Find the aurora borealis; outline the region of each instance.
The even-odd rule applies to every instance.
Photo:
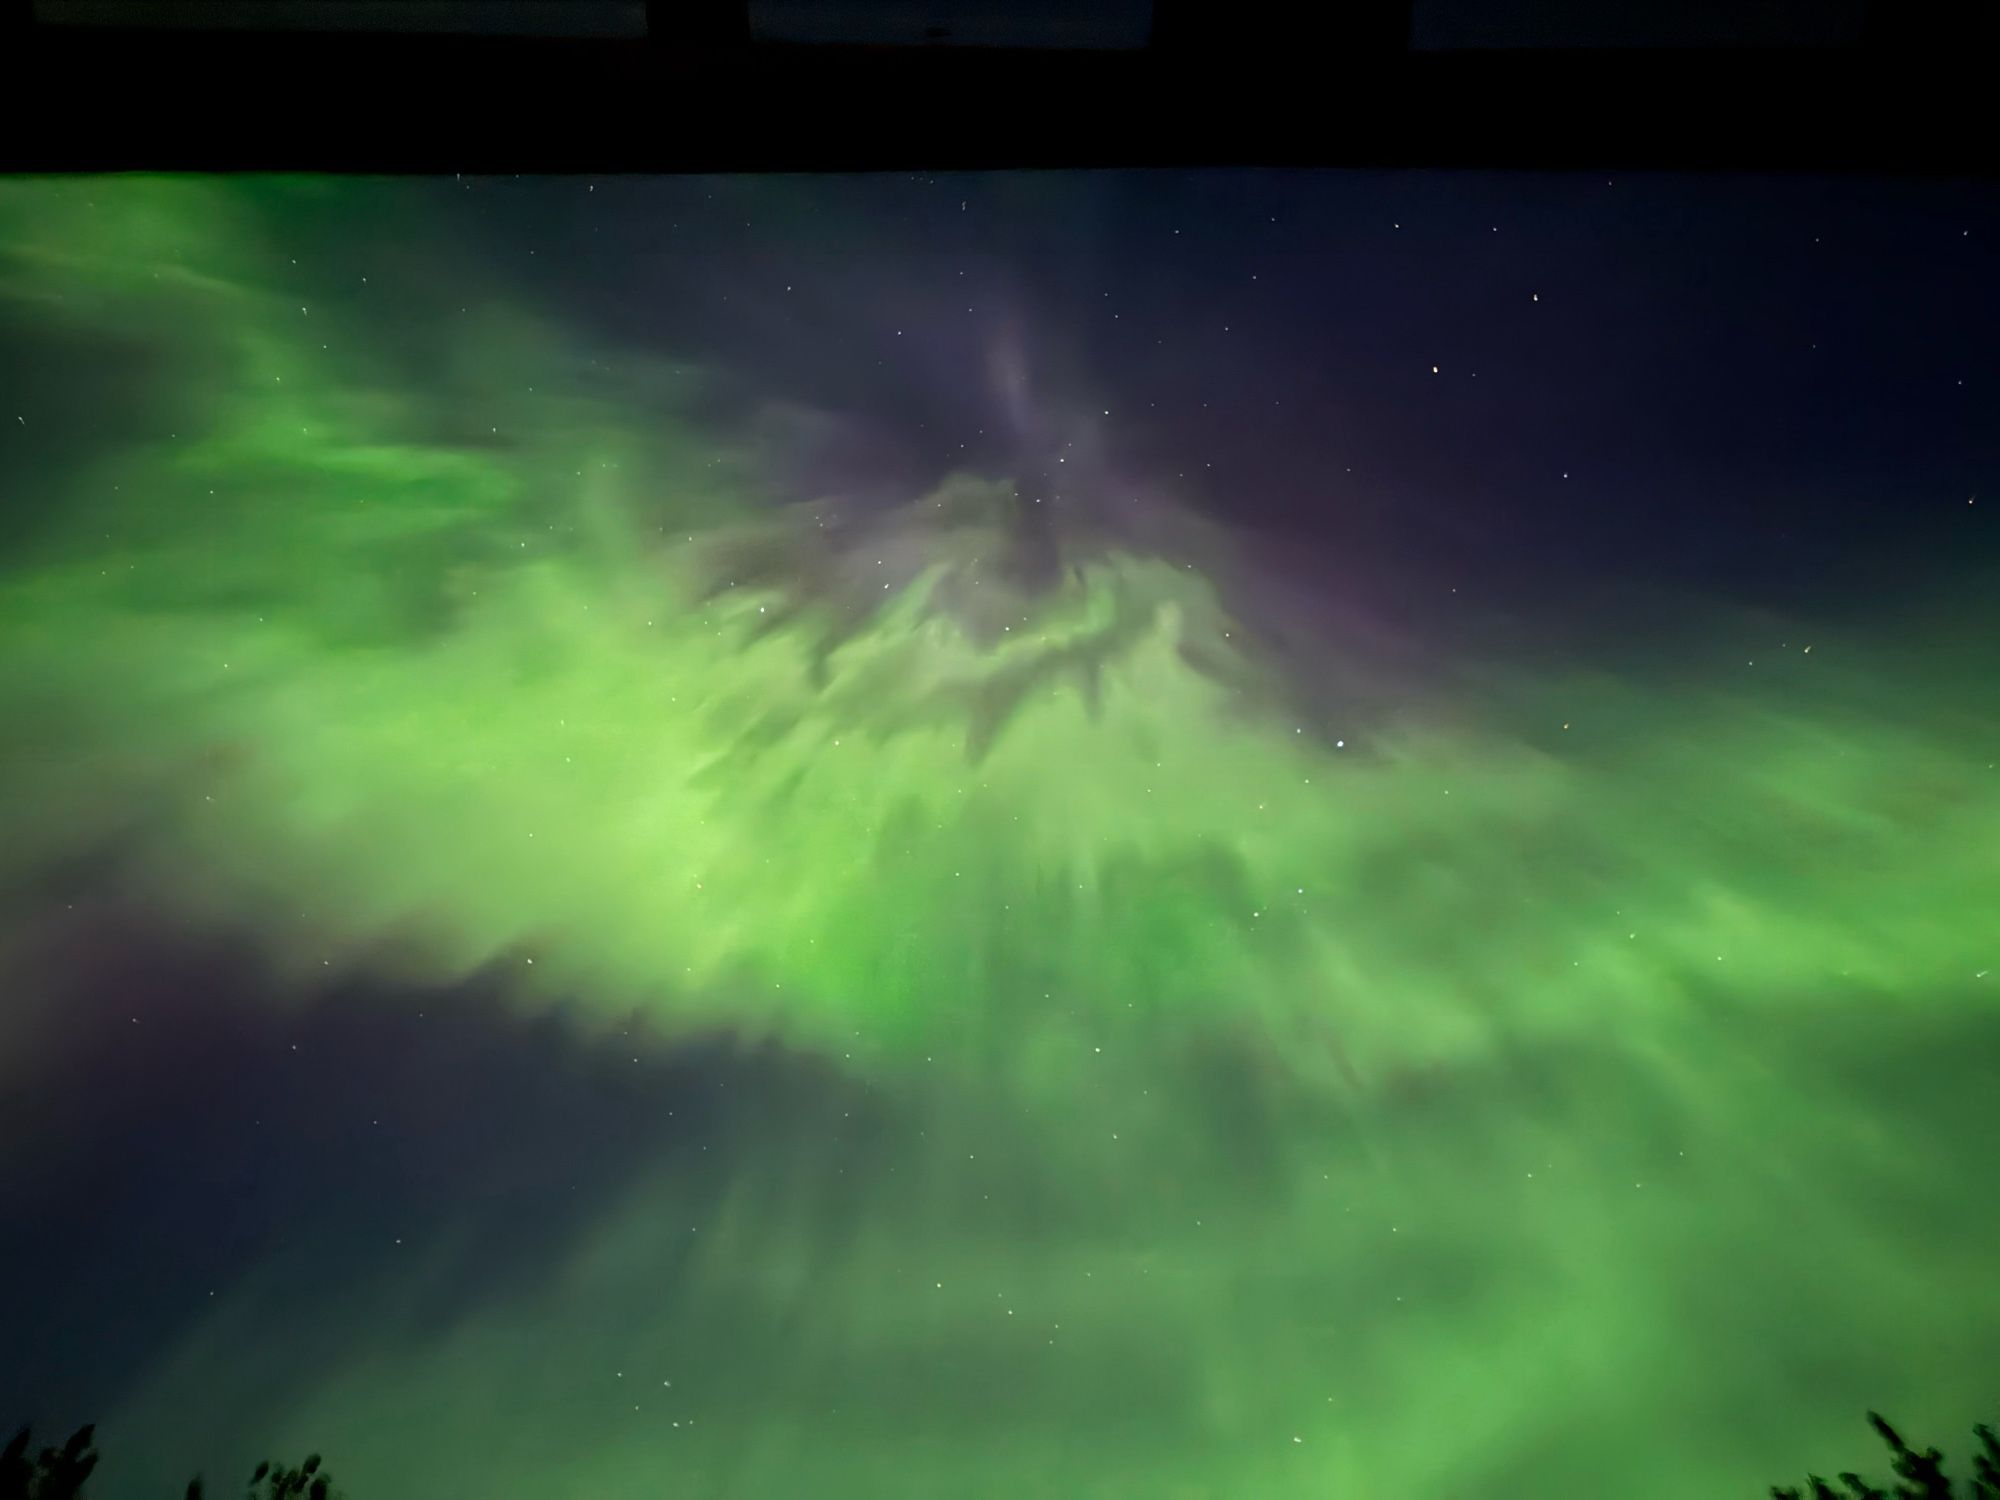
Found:
[[[2000,1211],[1986,1187],[2000,1140],[2000,738],[1987,477],[2000,448],[1991,392],[1993,196],[1945,185],[1240,173],[702,180],[57,179],[0,183],[0,321],[8,356],[0,590],[0,1155],[8,1413],[101,1426],[109,1500],[318,1448],[353,1496],[1749,1496],[1798,1472],[1869,1464],[1864,1406],[1951,1435],[1994,1413]]]

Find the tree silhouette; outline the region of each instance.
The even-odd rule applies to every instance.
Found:
[[[61,1449],[46,1447],[31,1455],[32,1428],[22,1427],[0,1452],[0,1500],[86,1500],[82,1488],[98,1463],[93,1424],[78,1428]],[[247,1483],[244,1500],[343,1500],[316,1452],[295,1467],[260,1462]],[[186,1487],[185,1500],[203,1500],[205,1490],[199,1475]]]
[[[99,1457],[93,1445],[94,1424],[79,1428],[60,1449],[46,1447],[30,1458],[31,1428],[23,1426],[0,1453],[0,1500],[79,1500],[83,1484],[94,1469]]]
[[[1819,1475],[1809,1474],[1805,1486],[1771,1486],[1770,1500],[2000,1500],[2000,1435],[1988,1424],[1975,1426],[1978,1448],[1972,1456],[1972,1475],[1965,1489],[1956,1491],[1943,1470],[1943,1454],[1937,1449],[1913,1450],[1894,1427],[1878,1413],[1870,1412],[1867,1420],[1891,1451],[1894,1488],[1883,1488],[1851,1471],[1840,1472],[1838,1488]],[[61,1448],[45,1447],[31,1454],[31,1428],[23,1426],[0,1452],[0,1500],[86,1500],[82,1488],[100,1459],[94,1445],[94,1424],[79,1428]],[[244,1500],[343,1500],[316,1452],[295,1467],[261,1462],[248,1479]],[[186,1487],[185,1500],[204,1500],[204,1485],[198,1475]]]
[[[330,1474],[323,1469],[321,1456],[314,1452],[295,1468],[261,1462],[249,1478],[244,1500],[342,1500],[340,1492],[333,1490]],[[201,1479],[197,1477],[188,1486],[185,1500],[203,1500],[204,1492]],[[8,1500],[4,1493],[0,1493],[0,1500]]]
[[[1879,1487],[1849,1470],[1838,1475],[1842,1488],[1836,1488],[1819,1475],[1809,1474],[1805,1490],[1792,1486],[1772,1486],[1771,1500],[1954,1500],[1959,1494],[1943,1471],[1943,1454],[1934,1447],[1919,1452],[1911,1448],[1893,1426],[1878,1413],[1870,1411],[1867,1420],[1893,1453],[1892,1470],[1899,1481],[1892,1490]],[[1991,1426],[1982,1423],[1974,1429],[1981,1448],[1973,1455],[1973,1478],[1962,1494],[1965,1500],[2000,1500],[2000,1438]]]

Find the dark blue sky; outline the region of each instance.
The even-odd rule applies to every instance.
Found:
[[[1228,518],[1336,551],[1457,557],[1490,588],[1643,579],[1768,604],[1854,602],[1990,548],[1990,527],[1969,527],[1965,501],[1991,481],[2000,444],[1990,352],[2000,331],[1994,251],[2000,204],[1978,185],[1815,178],[1623,176],[1604,175],[1172,173],[473,183],[452,200],[487,254],[516,264],[556,302],[617,338],[672,347],[729,369],[762,399],[778,393],[855,418],[878,479],[914,487],[958,460],[1022,470],[987,371],[995,340],[1016,340],[1052,428],[1109,409],[1105,441],[1124,463]]]

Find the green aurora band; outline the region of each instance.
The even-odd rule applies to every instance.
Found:
[[[1949,620],[1860,628],[1699,616],[1671,664],[1625,673],[1468,660],[1422,688],[1371,679],[1346,730],[1340,693],[1269,664],[1232,607],[1227,565],[1076,535],[1046,585],[1007,573],[1017,500],[1008,476],[959,475],[902,513],[864,517],[765,499],[752,445],[703,430],[695,372],[576,346],[493,289],[433,313],[422,368],[344,292],[289,271],[278,225],[363,211],[384,185],[119,179],[0,186],[0,292],[11,319],[145,350],[150,435],[107,443],[59,475],[0,579],[0,808],[9,881],[114,847],[120,884],[182,926],[254,943],[271,1005],[315,1006],[356,972],[434,986],[483,976],[498,1004],[560,1017],[593,1047],[647,1055],[722,1034],[824,1070],[791,1110],[740,1122],[727,1161],[672,1157],[603,1214],[550,1283],[442,1331],[418,1325],[411,1301],[477,1247],[416,1245],[393,1284],[327,1285],[282,1322],[327,1352],[307,1369],[258,1349],[277,1314],[261,1280],[223,1289],[196,1332],[105,1412],[110,1482],[160,1485],[268,1450],[324,1446],[353,1495],[1243,1496],[1753,1493],[1801,1464],[1868,1464],[1862,1404],[1945,1433],[1974,1420],[2000,1319],[2000,1207],[1964,1189],[1994,1157],[1992,964],[2000,816],[1989,677]],[[5,941],[0,1080],[38,1064],[36,941],[26,920]]]

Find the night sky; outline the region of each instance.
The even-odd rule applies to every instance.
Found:
[[[1987,187],[1852,179],[1244,172],[688,179],[11,179],[0,186],[0,1425],[100,1423],[102,1500],[168,1495],[316,1448],[352,1497],[835,1497],[1749,1496],[1811,1468],[1879,1470],[1866,1407],[1953,1451],[1994,1406],[2000,1319],[2000,933],[1998,197]]]

